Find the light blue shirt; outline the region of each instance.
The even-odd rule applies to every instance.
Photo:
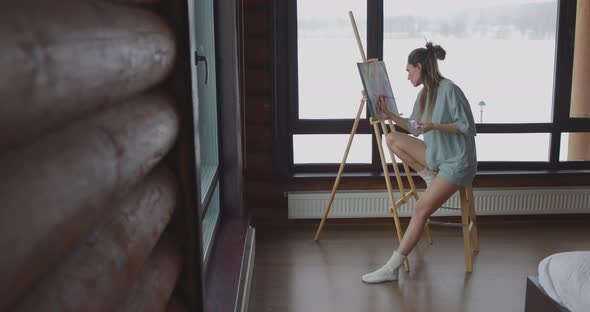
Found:
[[[439,175],[456,184],[465,186],[470,185],[477,170],[477,161],[475,141],[476,132],[474,120],[469,103],[462,90],[449,79],[442,79],[439,85],[432,115],[431,122],[437,124],[454,124],[462,133],[454,133],[438,130],[432,130],[426,133],[419,132],[407,119],[409,129],[413,135],[418,136],[423,134],[426,147],[426,160],[428,168],[432,170],[439,170]],[[410,118],[422,123],[427,121],[429,99],[426,100],[426,107],[421,120],[417,120],[419,109],[419,95],[418,95]],[[425,92],[424,88],[421,92]]]

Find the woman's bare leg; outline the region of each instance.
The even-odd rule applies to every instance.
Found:
[[[419,240],[423,231],[425,225],[429,217],[433,213],[447,201],[461,186],[452,183],[439,176],[437,176],[432,183],[419,198],[415,205],[409,225],[397,250],[402,255],[407,256],[415,246]]]
[[[386,141],[388,148],[398,157],[412,168],[418,172],[422,171],[426,166],[426,146],[422,140],[410,136],[404,133],[396,132],[388,133]]]
[[[416,204],[409,225],[403,238],[397,250],[395,250],[391,258],[382,267],[375,271],[362,276],[362,280],[367,283],[379,283],[389,281],[394,281],[398,279],[399,268],[402,264],[404,259],[413,249],[420,238],[425,224],[432,213],[438,209],[442,204],[448,200],[460,186],[454,184],[440,177],[436,177],[431,185],[420,198]]]

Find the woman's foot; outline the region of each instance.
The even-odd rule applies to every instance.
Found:
[[[386,264],[384,266],[377,270],[373,272],[366,274],[362,276],[362,281],[366,283],[380,283],[390,281],[397,281],[398,277],[399,268],[392,268],[390,265]]]
[[[389,281],[394,281],[398,279],[399,268],[403,262],[406,257],[396,251],[395,250],[392,256],[386,263],[386,264],[379,269],[373,272],[366,274],[362,276],[362,281],[368,283],[379,283]]]

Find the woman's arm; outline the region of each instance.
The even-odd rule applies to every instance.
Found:
[[[376,106],[377,114],[381,114],[382,113],[386,115],[386,120],[390,120],[394,121],[394,123],[410,133],[412,132],[409,128],[406,119],[400,116],[389,111],[386,105],[387,98],[384,96],[379,96],[378,101]]]
[[[404,118],[398,115],[397,115],[390,112],[386,114],[389,120],[393,120],[395,124],[399,126],[408,132],[412,133],[411,132],[408,126],[407,120]]]
[[[420,130],[424,133],[425,133],[432,130],[436,130],[454,133],[462,133],[456,125],[455,123],[449,124],[442,124],[424,123],[420,123],[421,127]]]

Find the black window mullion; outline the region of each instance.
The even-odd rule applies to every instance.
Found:
[[[560,162],[558,166],[558,169],[565,170],[588,170],[590,167],[590,161],[573,161],[569,162]]]
[[[296,0],[272,1],[273,20],[271,26],[271,30],[273,42],[272,49],[272,68],[273,82],[272,89],[273,131],[272,142],[273,174],[282,177],[288,177],[293,161],[293,150],[291,126],[298,115],[297,88],[297,23]]]
[[[383,0],[367,0],[367,52],[366,54],[368,59],[375,58],[383,61]],[[371,163],[373,171],[378,171],[382,170],[381,161],[377,143],[375,138],[371,139],[372,145],[372,158],[371,156],[372,164]],[[366,117],[369,121],[369,113],[367,108],[366,111]],[[371,133],[375,133],[371,125]]]
[[[575,29],[576,11],[577,1],[564,0],[560,0],[558,4],[557,32],[556,41],[555,71],[554,74],[554,92],[553,96],[554,110],[553,120],[558,126],[565,123],[569,118],[571,95],[574,49]]]
[[[299,120],[298,75],[298,44],[297,13],[293,14],[289,14],[283,18],[287,21],[287,38],[286,43],[288,47],[287,49],[288,69],[291,74],[288,78],[289,84],[289,121],[292,126],[294,121]],[[286,2],[287,10],[290,12],[297,12],[297,0],[289,0],[284,2]],[[276,1],[280,3],[284,1]]]
[[[366,54],[368,59],[375,58],[383,61],[383,0],[367,0],[367,52]]]
[[[297,0],[287,0],[287,12],[296,12],[293,14],[285,14],[284,18],[287,22],[288,26],[287,41],[287,57],[290,75],[286,76],[285,78],[288,82],[288,100],[284,103],[288,103],[289,108],[288,127],[290,128],[294,126],[295,121],[299,120],[298,73],[298,53],[297,4]],[[293,173],[294,154],[293,139],[293,134],[291,130],[286,138],[286,145],[283,153],[286,153],[288,173],[289,174]],[[274,2],[284,2],[279,0],[278,0]]]
[[[567,122],[562,125],[561,124],[560,130],[563,132],[590,132],[590,118],[569,118]]]
[[[354,119],[302,119],[297,121],[291,131],[294,134],[350,134],[354,123]],[[355,134],[365,134],[374,133],[368,122],[364,122],[364,120],[360,120]]]
[[[561,143],[561,132],[557,130],[556,130],[551,133],[550,147],[549,156],[549,168],[552,169],[557,169],[559,164],[560,145]]]
[[[561,134],[565,125],[568,123],[571,101],[571,97],[574,47],[575,29],[576,11],[577,1],[564,0],[560,0],[558,5],[557,31],[554,81],[553,112],[553,120],[554,128],[551,134],[551,138],[549,156],[549,169],[555,169],[559,167],[559,158],[561,139]]]
[[[496,133],[500,134],[505,133],[547,133],[556,130],[552,123],[537,123],[515,124],[483,124],[479,123],[475,125],[477,133]]]

